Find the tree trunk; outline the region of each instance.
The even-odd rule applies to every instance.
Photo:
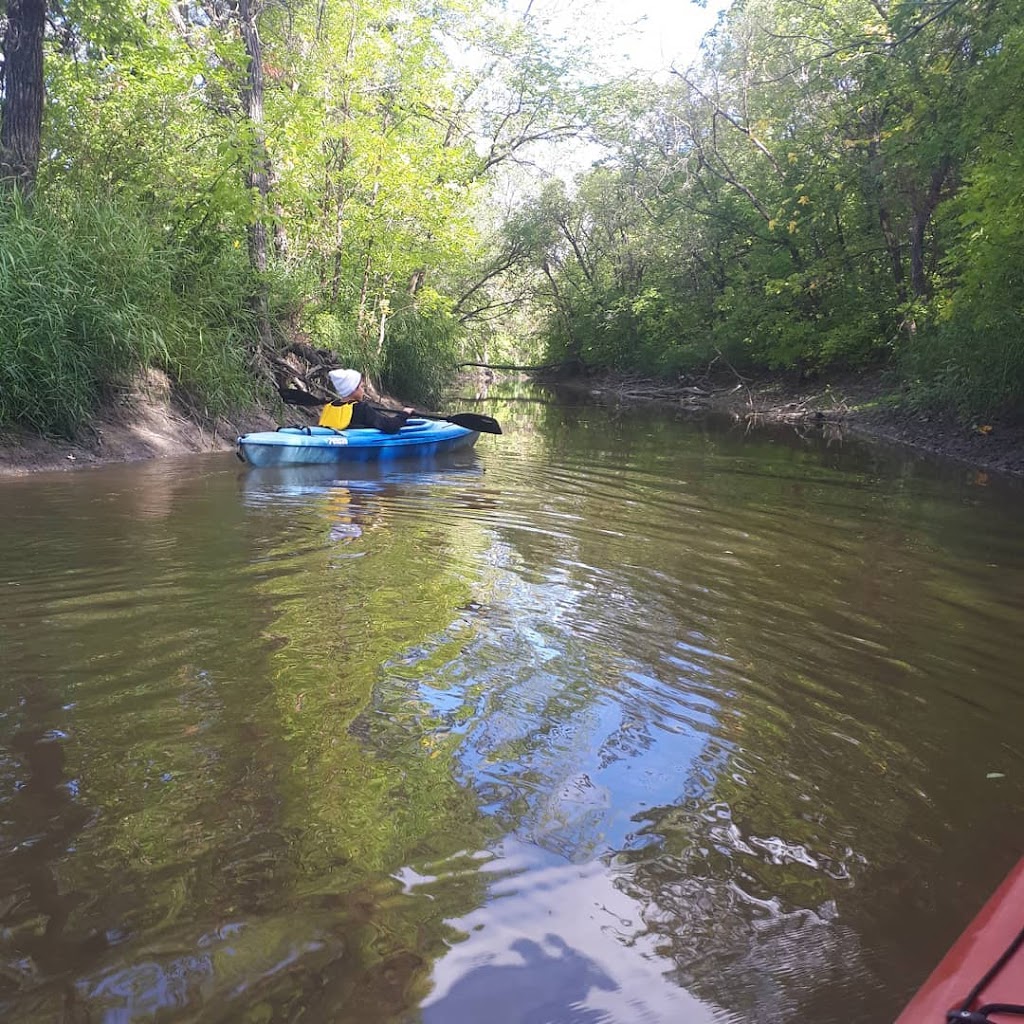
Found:
[[[39,167],[41,130],[44,99],[43,50],[46,4],[45,0],[7,0],[7,29],[4,40],[4,96],[0,129],[0,176],[6,185],[13,185],[27,193],[31,193]]]
[[[361,284],[356,316],[357,328],[360,332],[367,317],[367,306],[369,295],[369,288],[371,273],[374,241],[372,237],[367,240]]]
[[[343,176],[347,169],[352,147],[348,134],[351,115],[352,85],[347,85],[342,96],[339,109],[338,123],[344,125],[346,134],[342,136],[333,167],[329,164],[327,170],[327,187],[325,191],[325,203],[334,197],[334,228],[335,234],[333,264],[330,289],[330,298],[332,305],[337,303],[341,290],[345,233],[345,220],[347,192]],[[351,67],[354,60],[358,26],[354,5],[349,25],[345,57],[345,67]]]
[[[386,324],[391,310],[388,302],[386,298],[382,298],[379,303],[380,318],[376,352],[379,361],[383,353],[385,343],[386,331]],[[383,283],[382,290],[386,292],[386,290],[390,282],[390,275],[387,275]]]
[[[269,174],[263,127],[263,98],[264,86],[261,45],[254,11],[250,0],[239,0],[239,13],[240,29],[248,59],[247,79],[242,96],[244,109],[252,131],[253,147],[246,170],[246,184],[257,207],[248,231],[250,260],[254,268],[261,273],[267,269],[267,248],[266,203],[269,192]]]
[[[947,157],[943,157],[931,175],[927,192],[913,196],[913,213],[911,221],[910,240],[911,284],[914,295],[919,298],[927,297],[930,293],[930,285],[925,268],[925,235],[933,214],[939,203],[943,188],[949,175],[951,160]]]
[[[890,267],[897,300],[901,305],[906,301],[907,297],[902,248],[893,219],[884,184],[884,165],[881,147],[881,128],[872,122],[871,128],[873,135],[868,144],[868,161],[866,169],[867,181],[867,192],[871,197],[877,211],[879,227],[882,234],[889,259]],[[877,120],[881,121],[881,114],[876,113]]]
[[[244,109],[253,135],[253,148],[246,170],[246,184],[255,207],[254,214],[247,230],[248,248],[251,266],[259,274],[265,273],[268,265],[267,201],[270,191],[269,159],[266,149],[263,125],[263,98],[264,88],[262,50],[254,8],[250,0],[239,0],[238,13],[241,33],[248,59],[247,80],[242,96]],[[266,284],[260,283],[250,301],[256,318],[258,336],[263,347],[270,349],[272,342]]]
[[[344,245],[346,196],[342,175],[347,166],[351,148],[348,137],[342,139],[334,175],[335,181],[332,188],[330,181],[332,172],[328,171],[328,187],[325,191],[328,201],[333,197],[334,205],[334,251],[330,290],[331,304],[337,303],[341,288]],[[343,110],[348,114],[348,98],[346,94]]]
[[[925,298],[929,291],[928,281],[924,268],[924,238],[929,216],[921,211],[915,211],[911,224],[910,237],[910,257],[911,285],[914,296],[918,298]]]
[[[887,207],[881,201],[878,207],[879,226],[882,232],[889,258],[891,271],[898,302],[902,305],[906,300],[906,293],[901,246],[891,223],[891,216]]]
[[[543,260],[542,269],[549,282],[555,302],[556,307],[562,315],[566,328],[568,342],[566,348],[566,353],[572,363],[581,363],[580,344],[573,328],[573,319],[566,304],[563,300],[558,286],[547,259]]]
[[[411,297],[415,297],[425,281],[427,271],[425,267],[421,267],[414,271],[410,277],[407,288],[407,294]]]
[[[364,323],[367,322],[368,314],[369,291],[373,261],[373,252],[376,238],[372,237],[367,239],[360,292],[357,308],[357,329],[362,333]],[[375,167],[375,178],[368,206],[371,217],[375,210],[380,190],[380,177],[381,163],[379,157]]]

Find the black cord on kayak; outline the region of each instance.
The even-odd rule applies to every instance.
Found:
[[[946,1017],[947,1024],[991,1024],[990,1015],[996,1013],[1007,1015],[1017,1015],[1024,1016],[1024,1006],[1013,1004],[987,1004],[974,1011],[967,1010],[949,1011]]]
[[[1000,1013],[1024,1016],[1024,1006],[1012,1004],[986,1004],[974,1012],[970,1008],[987,986],[1024,944],[1024,927],[999,958],[972,989],[959,1010],[949,1011],[946,1016],[947,1024],[988,1024],[990,1013]]]

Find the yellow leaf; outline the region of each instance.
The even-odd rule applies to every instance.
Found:
[[[801,195],[798,200],[798,205],[806,205],[811,201],[807,195]]]
[[[795,219],[788,222],[788,233],[792,234],[796,233],[798,227],[798,223]]]
[[[979,433],[984,435],[988,435],[992,433],[993,429],[992,425],[982,425],[977,428]]]

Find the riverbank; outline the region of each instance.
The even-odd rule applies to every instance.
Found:
[[[278,425],[268,411],[256,410],[240,420],[199,417],[176,399],[166,376],[150,370],[113,401],[73,440],[44,437],[30,431],[14,428],[0,429],[0,475],[23,475],[40,471],[59,471],[112,463],[138,461],[167,456],[231,450],[239,434],[248,430],[273,429]]]
[[[881,373],[798,383],[781,374],[756,380],[739,379],[735,374],[670,383],[632,376],[604,375],[558,382],[558,388],[596,400],[620,403],[656,403],[697,415],[706,412],[725,413],[751,426],[788,424],[799,430],[822,430],[910,448],[920,452],[955,460],[976,469],[1024,477],[1024,418],[999,417],[985,422],[963,423],[951,415],[913,410],[903,405]],[[254,410],[243,418],[202,420],[175,400],[166,377],[151,373],[94,419],[89,428],[73,441],[45,438],[24,430],[0,430],[0,475],[15,475],[184,454],[232,450],[237,435],[252,430],[277,428],[281,415],[301,418],[300,410]]]
[[[958,462],[975,469],[1024,478],[1024,415],[1002,416],[982,421],[964,423],[951,413],[915,410],[906,405],[882,372],[798,382],[781,374],[746,380],[733,373],[702,379],[682,378],[675,384],[632,376],[604,375],[558,383],[558,387],[585,393],[595,400],[622,403],[658,403],[698,415],[704,412],[726,414],[753,427],[791,425],[795,429],[828,431],[831,436],[851,435],[875,442],[901,446]]]

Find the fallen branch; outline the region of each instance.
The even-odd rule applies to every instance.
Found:
[[[466,367],[477,367],[495,370],[500,370],[524,372],[538,372],[576,365],[570,362],[539,365],[525,365],[493,364],[481,362],[464,362],[456,365],[457,370]]]

